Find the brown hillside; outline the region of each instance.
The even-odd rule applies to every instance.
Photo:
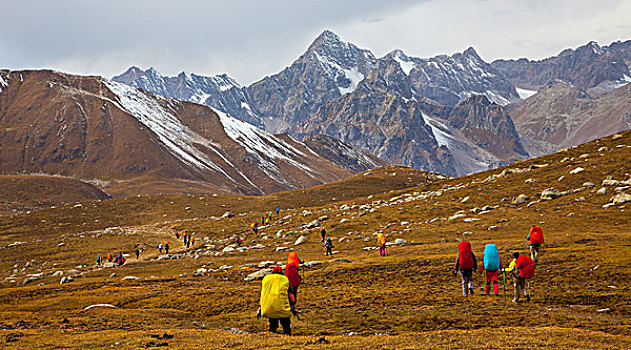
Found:
[[[164,343],[176,348],[465,348],[603,348],[626,349],[631,347],[631,216],[627,215],[630,203],[611,204],[617,193],[631,193],[631,132],[627,132],[536,159],[515,163],[503,168],[454,179],[415,178],[403,169],[385,168],[330,185],[260,197],[145,196],[65,206],[0,220],[0,271],[4,278],[0,288],[0,335],[5,347],[138,348]],[[508,301],[481,293],[481,277],[475,273],[476,294],[466,299],[461,294],[459,278],[451,274],[459,240],[468,239],[479,259],[486,241],[497,242],[505,265],[512,251],[525,252],[524,239],[531,223],[542,225],[546,239],[531,287],[531,303],[510,303],[511,289],[507,291]],[[292,318],[293,337],[267,334],[266,321],[255,319],[261,281],[244,282],[244,277],[258,269],[260,261],[286,261],[287,250],[295,250],[305,262],[322,262],[304,270],[297,307],[304,312],[300,320]],[[122,268],[98,268],[93,265],[94,256],[121,251],[130,254],[136,246],[147,248],[139,261],[131,256]],[[406,242],[388,247],[388,256],[380,258],[375,250],[375,233],[382,228],[393,243],[398,237]],[[247,225],[279,204],[282,211],[254,237]],[[319,231],[324,226],[334,241],[334,257],[323,256]],[[174,235],[178,229],[193,233],[197,243],[188,249]],[[156,242],[170,240],[173,254],[157,259]],[[552,187],[559,198],[541,199],[541,193]],[[74,281],[60,286],[61,273],[76,275]],[[384,188],[388,178],[403,185],[399,190]],[[97,303],[109,303],[117,308],[82,309]],[[245,237],[242,247],[233,246],[237,233]],[[226,209],[236,214],[233,218],[217,219]],[[299,235],[307,237],[307,243],[293,245]],[[529,198],[523,203],[513,202],[521,193]],[[192,276],[201,266],[207,269],[203,276]],[[320,225],[309,229],[304,227],[318,218]],[[345,188],[359,196],[342,197]],[[171,339],[155,339],[165,333],[175,336]]]

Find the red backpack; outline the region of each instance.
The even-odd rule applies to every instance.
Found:
[[[530,238],[530,243],[533,244],[543,244],[544,242],[544,238],[542,229],[538,226],[532,226],[530,229],[530,234],[529,232]]]
[[[535,262],[529,257],[524,255],[520,255],[516,260],[516,268],[519,272],[521,278],[525,279],[529,279],[534,276],[535,268]]]
[[[462,241],[458,244],[459,256],[458,254],[459,265],[459,269],[473,269],[473,261],[471,247],[470,242],[466,241]]]

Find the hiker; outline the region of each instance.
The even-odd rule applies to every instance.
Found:
[[[290,252],[288,255],[288,261],[285,267],[285,276],[289,279],[290,291],[295,297],[294,306],[297,299],[297,290],[301,283],[301,277],[299,273],[299,267],[301,262],[296,252]]]
[[[326,232],[325,228],[322,228],[320,232],[321,233],[322,241],[323,242],[325,242],[325,237],[327,232]]]
[[[529,233],[527,237],[526,236],[526,241],[529,242],[529,246],[531,258],[536,263],[538,263],[540,245],[544,243],[544,238],[542,228],[536,225],[531,225]]]
[[[495,296],[499,296],[498,274],[498,270],[502,267],[502,264],[498,249],[496,244],[486,244],[485,247],[480,268],[480,274],[483,270],[486,271],[486,284],[485,289],[486,295],[490,295],[491,285],[491,281],[493,284],[493,292]]]
[[[264,215],[263,215],[261,219],[262,223],[260,224],[265,225],[266,223],[266,219]]]
[[[297,314],[293,305],[295,302],[295,296],[290,291],[290,286],[289,279],[283,275],[283,270],[281,266],[276,266],[271,274],[266,275],[263,279],[261,293],[259,310],[257,312],[257,318],[266,317],[269,319],[269,332],[275,333],[279,325],[279,320],[283,330],[283,334],[291,335],[291,322],[290,318],[292,314]]]
[[[165,254],[169,254],[169,252],[170,240],[169,242],[168,240],[164,246],[165,250]]]
[[[278,206],[276,209],[276,214],[279,215],[279,212],[280,210]]]
[[[471,249],[470,242],[466,241],[461,241],[458,245],[459,252],[455,263],[454,272],[453,270],[454,275],[459,271],[462,278],[462,282],[463,296],[474,295],[473,271],[477,268],[477,261],[475,256]]]
[[[137,261],[139,258],[140,252],[141,252],[140,248],[136,248],[135,252],[136,256]]]
[[[112,262],[112,256],[110,252],[109,254],[108,252],[107,257],[108,262]]]
[[[191,237],[190,240],[192,246],[194,246],[195,238],[193,237]]]
[[[117,266],[121,266],[125,263],[125,259],[122,252],[120,252],[116,257],[115,264],[116,262]]]
[[[186,239],[185,241],[187,249],[188,248],[190,247],[190,242],[191,238],[190,234],[189,234]]]
[[[158,247],[159,253],[162,254],[163,247],[163,243],[161,242],[159,242]]]
[[[258,222],[255,221],[255,222],[250,225],[251,228],[255,235],[258,233]]]
[[[520,295],[522,291],[528,303],[530,300],[530,291],[525,286],[526,281],[534,276],[535,268],[535,261],[525,255],[521,255],[517,252],[513,252],[513,259],[508,267],[508,271],[512,276],[514,287],[514,298],[512,302],[518,303]]]
[[[271,210],[269,213],[269,220],[271,223],[273,213]]]
[[[188,233],[184,232],[183,237],[183,244],[185,245],[187,241],[187,234]]]
[[[180,237],[180,232],[178,232],[180,231],[176,232],[176,238],[179,239]]]
[[[237,242],[238,246],[241,246],[242,242],[242,238],[240,236],[237,238]]]
[[[386,254],[386,234],[382,231],[380,231],[377,236],[377,241],[379,249],[380,256],[385,256]]]
[[[99,255],[97,255],[96,260],[96,265],[99,266],[101,265],[101,256]]]
[[[328,255],[332,255],[332,251],[333,245],[331,239],[332,238],[327,238],[325,244],[322,246],[326,248],[325,256]]]

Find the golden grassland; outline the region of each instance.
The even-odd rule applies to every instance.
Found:
[[[134,348],[166,345],[172,348],[407,348],[631,348],[631,203],[603,208],[615,193],[615,186],[608,186],[608,195],[595,194],[604,179],[626,180],[630,178],[631,132],[615,140],[609,137],[576,148],[486,172],[449,180],[401,167],[384,167],[327,185],[258,197],[230,196],[146,196],[86,202],[0,218],[0,273],[4,281],[0,286],[0,342],[4,348]],[[512,304],[512,287],[498,297],[484,295],[482,275],[475,273],[476,295],[465,299],[461,294],[460,278],[452,275],[458,240],[468,239],[479,259],[486,241],[498,243],[505,265],[512,251],[526,252],[525,237],[530,224],[541,224],[547,237],[531,288],[532,302]],[[266,333],[267,322],[255,318],[261,281],[244,282],[245,276],[258,270],[256,264],[264,260],[285,261],[288,252],[274,250],[281,245],[298,252],[302,260],[324,262],[304,271],[298,299],[301,319],[292,319],[293,337]],[[131,253],[137,246],[145,248],[140,261],[131,256],[122,268],[95,268],[95,255],[119,252]],[[266,245],[263,249],[205,255],[198,250],[205,244],[215,244],[219,253],[237,234],[245,237],[243,246]],[[76,269],[84,272],[71,283],[59,285],[60,277],[47,277],[22,285],[26,274]],[[377,251],[362,249],[375,244],[375,232],[384,229],[391,242],[400,237],[408,243],[389,247],[387,257],[379,258]],[[157,260],[156,242],[170,240],[175,253],[190,251],[190,256],[175,260]],[[282,211],[255,237],[247,226],[278,206]],[[331,257],[323,256],[319,231],[324,226],[339,252]],[[538,194],[550,187],[577,191],[555,199],[537,202]],[[187,249],[173,234],[180,229],[195,233],[196,245]],[[324,216],[321,226],[302,232],[301,225]],[[525,204],[513,205],[511,199],[523,193],[531,197]],[[405,202],[406,198],[439,191],[443,194]],[[96,303],[109,303],[117,308],[82,309]],[[212,269],[202,277],[191,274],[203,265]],[[477,215],[469,210],[488,205],[494,207]],[[229,210],[236,217],[218,220],[214,219]],[[308,242],[294,246],[293,242],[303,233]],[[463,210],[467,217],[448,220],[454,213]],[[281,229],[294,235],[276,238],[275,233]],[[531,169],[524,172],[507,174],[506,169]],[[375,212],[351,207],[368,204]],[[125,276],[137,276],[138,280],[121,280]],[[157,338],[165,333],[174,336],[168,339]],[[490,175],[506,174],[484,182]],[[568,173],[581,166],[583,172]],[[589,180],[595,187],[582,186]],[[332,260],[344,257],[352,262]],[[314,213],[303,217],[303,210]],[[12,242],[27,242],[9,247]]]

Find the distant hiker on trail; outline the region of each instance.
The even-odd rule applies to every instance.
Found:
[[[193,237],[191,237],[190,240],[192,246],[194,246],[195,238]]]
[[[183,244],[185,245],[187,241],[187,234],[188,233],[184,232],[183,237]]]
[[[266,224],[266,220],[265,216],[262,216],[261,221],[263,222],[260,224],[265,225]]]
[[[454,271],[454,275],[459,271],[461,275],[462,279],[463,296],[474,295],[473,270],[477,269],[477,261],[475,256],[471,249],[470,242],[466,241],[461,241],[458,245],[459,252],[455,264]]]
[[[382,231],[380,231],[377,236],[377,242],[379,249],[380,256],[386,256],[386,242],[387,238],[385,233]]]
[[[276,209],[276,214],[279,215],[279,212],[280,210],[278,206]]]
[[[101,256],[99,255],[97,255],[96,260],[96,265],[99,266],[101,265]]]
[[[258,233],[258,222],[255,221],[255,222],[250,225],[251,228],[255,235]]]
[[[163,243],[161,242],[160,241],[157,247],[159,251],[160,254],[162,254],[163,247]]]
[[[322,228],[320,232],[321,233],[322,241],[323,242],[325,242],[325,237],[327,232],[326,232],[325,228]]]
[[[486,272],[486,281],[485,292],[489,296],[491,288],[490,284],[493,283],[493,292],[495,296],[499,296],[499,291],[498,278],[497,274],[501,267],[503,266],[501,260],[498,249],[496,244],[486,244],[484,251],[480,268],[480,274],[484,269]]]
[[[521,255],[517,252],[513,252],[513,258],[508,268],[508,272],[510,272],[514,283],[514,297],[513,302],[519,302],[519,298],[522,291],[528,303],[530,300],[529,282],[528,285],[528,289],[525,288],[526,281],[534,276],[535,268],[535,261],[525,255]]]
[[[529,246],[531,258],[536,263],[538,263],[540,245],[544,243],[544,237],[543,233],[542,228],[536,225],[531,225],[529,233],[525,240],[529,242]]]
[[[109,253],[108,252],[107,257],[108,262],[112,262],[112,255],[113,254]]]
[[[326,249],[325,256],[332,255],[332,251],[333,245],[331,239],[332,238],[327,238],[326,241],[323,246]]]
[[[121,266],[125,263],[125,259],[122,252],[120,252],[116,257],[115,264],[116,262],[117,266]]]
[[[139,249],[141,248],[136,248],[135,252],[136,256],[137,261],[138,260],[140,255],[141,250]]]
[[[269,220],[271,223],[273,213],[271,210],[269,213]]]
[[[189,234],[186,239],[185,241],[187,249],[188,248],[190,247],[191,239],[191,235]]]
[[[169,242],[168,240],[164,246],[165,250],[165,254],[169,254],[169,252],[170,240]]]
[[[301,283],[301,277],[298,270],[301,262],[296,252],[290,252],[288,255],[288,261],[285,267],[285,276],[288,278],[290,286],[290,292],[297,298],[297,290]],[[295,302],[291,305],[295,305]]]
[[[283,270],[281,266],[276,266],[271,274],[266,275],[263,279],[260,300],[260,305],[256,318],[260,318],[261,316],[269,318],[269,332],[275,333],[279,325],[279,320],[283,330],[283,334],[287,335],[291,335],[291,322],[290,318],[292,314],[297,315],[297,313],[292,305],[296,302],[294,294],[290,292],[290,286],[289,279],[283,275]]]
[[[238,246],[241,246],[242,242],[242,238],[240,236],[237,238],[237,242]]]
[[[180,237],[180,232],[178,232],[180,231],[176,232],[176,238],[179,239]]]

